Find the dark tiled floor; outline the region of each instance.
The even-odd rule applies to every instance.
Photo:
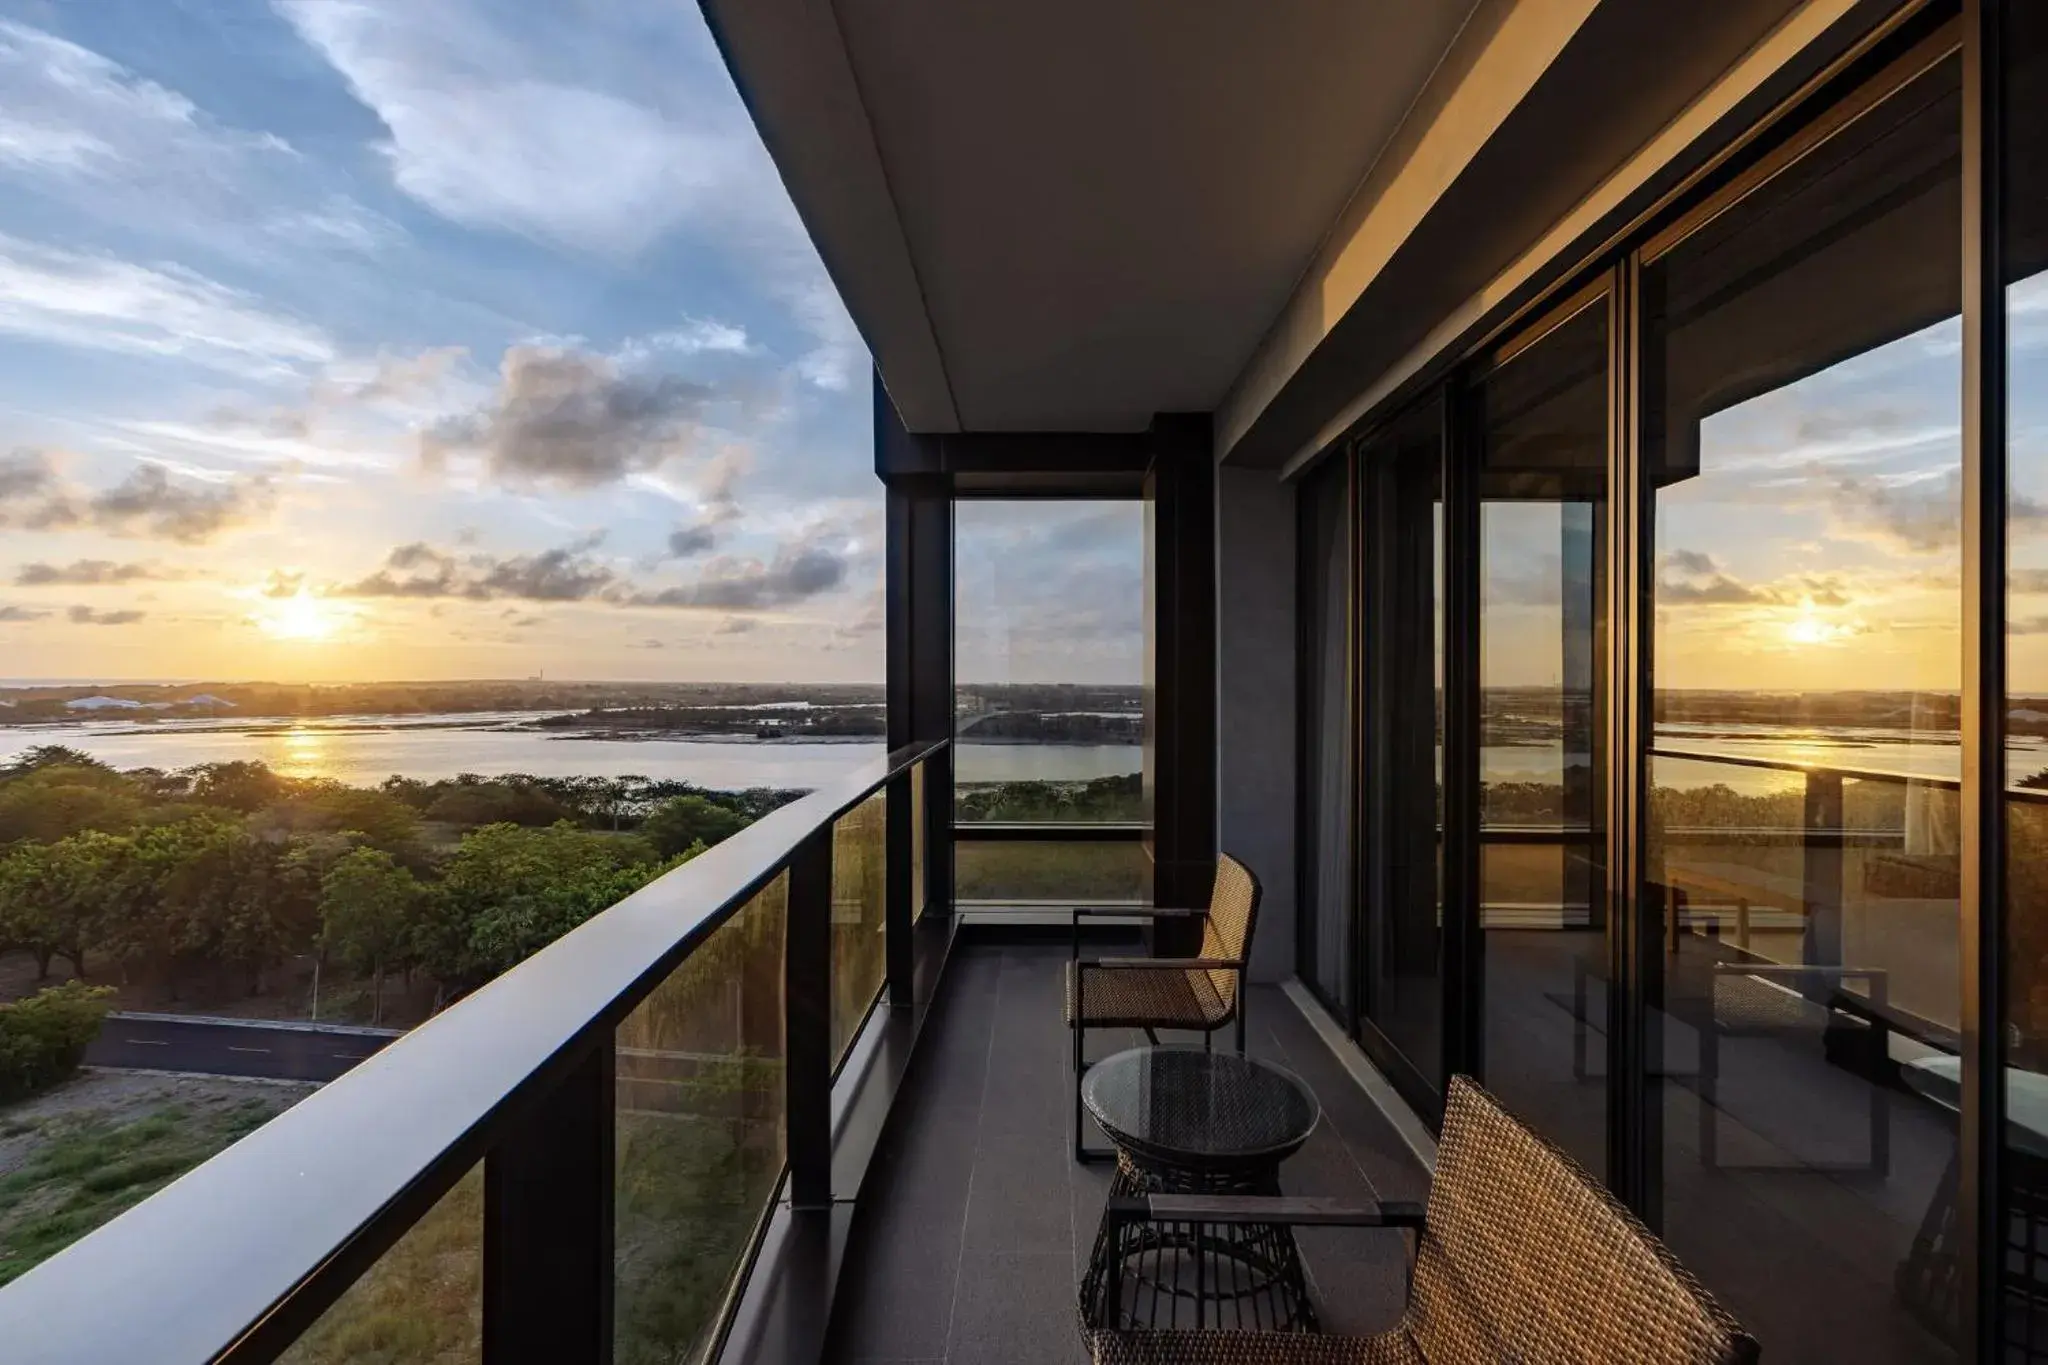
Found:
[[[1068,1038],[1058,1019],[1062,946],[967,946],[949,971],[943,999],[875,1172],[833,1324],[833,1359],[846,1364],[1082,1361],[1075,1311],[1078,1276],[1096,1231],[1108,1178],[1105,1166],[1074,1164],[1068,1155]],[[1422,1198],[1427,1179],[1407,1149],[1287,999],[1274,987],[1255,988],[1248,1013],[1250,1052],[1285,1065],[1307,1081],[1323,1103],[1326,1117],[1306,1146],[1282,1170],[1288,1192],[1356,1198]],[[1371,1331],[1390,1325],[1401,1308],[1403,1251],[1398,1236],[1381,1231],[1318,1229],[1300,1239],[1320,1312],[1328,1331]],[[1090,1057],[1099,1058],[1143,1040],[1136,1033],[1090,1035]]]

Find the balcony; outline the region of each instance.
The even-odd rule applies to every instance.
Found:
[[[352,1359],[675,1360],[1078,1360],[1075,1281],[1100,1216],[1108,1174],[1067,1156],[1070,1081],[1058,1001],[1065,943],[977,936],[929,894],[945,885],[927,784],[952,780],[946,743],[904,748],[773,814],[621,902],[0,1292],[0,1335],[12,1360],[315,1361]],[[1422,1164],[1280,987],[1257,986],[1250,995],[1250,1051],[1296,1071],[1320,1096],[1327,1117],[1285,1172],[1292,1191],[1414,1198],[1427,1186]],[[1307,1267],[1333,1327],[1377,1328],[1399,1314],[1400,1246],[1373,1232],[1324,1230],[1304,1235]],[[1096,1057],[1142,1040],[1113,1029],[1090,1039]],[[108,1285],[120,1285],[121,1311],[107,1312]]]

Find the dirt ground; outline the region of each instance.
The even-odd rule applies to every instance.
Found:
[[[168,1104],[177,1104],[194,1114],[235,1109],[257,1100],[272,1112],[281,1112],[318,1087],[314,1083],[156,1073],[87,1067],[69,1080],[33,1098],[0,1107],[0,1178],[21,1166],[44,1140],[49,1120],[90,1119],[116,1126],[154,1114]]]

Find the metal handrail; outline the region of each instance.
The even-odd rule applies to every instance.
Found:
[[[1814,763],[1802,761],[1673,749],[1665,746],[1654,746],[1648,751],[1651,756],[1834,778],[1899,783],[1917,783],[1945,790],[1960,790],[1961,779],[1954,777],[1880,769]],[[2009,799],[2030,803],[2048,803],[2048,790],[2009,785],[2005,792]]]
[[[787,867],[807,843],[894,778],[947,746],[941,741],[898,749],[779,809],[600,913],[214,1157],[0,1290],[0,1356],[42,1362],[267,1360],[297,1332],[276,1326],[280,1316],[302,1326],[334,1300],[670,973]]]

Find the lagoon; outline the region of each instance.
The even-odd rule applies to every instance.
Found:
[[[35,745],[60,744],[79,749],[117,768],[151,767],[168,770],[214,762],[254,760],[294,778],[327,778],[358,786],[374,786],[395,773],[428,782],[467,773],[490,776],[520,773],[547,777],[636,775],[687,781],[712,789],[812,788],[883,751],[881,743],[869,740],[759,740],[741,736],[627,740],[514,728],[545,713],[500,713],[430,716],[341,716],[291,720],[104,721],[16,727],[0,730],[0,763]],[[1077,781],[1141,771],[1143,753],[1138,745],[1052,745],[989,743],[962,746],[961,779]]]

